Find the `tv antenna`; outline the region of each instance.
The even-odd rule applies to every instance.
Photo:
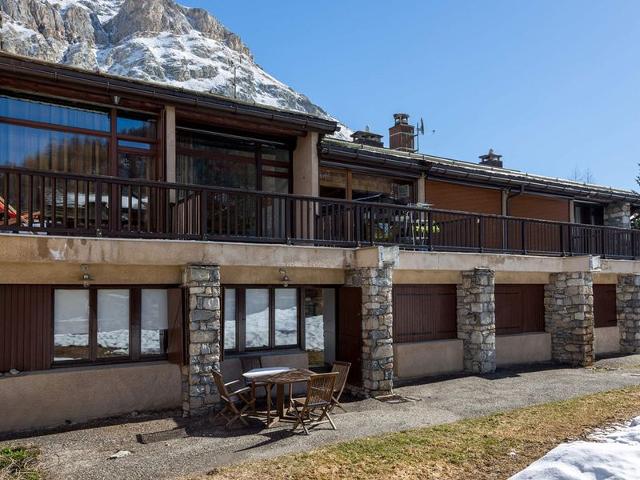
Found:
[[[420,135],[424,135],[424,119],[420,117],[420,121],[416,124],[416,132],[413,136],[416,140],[416,152],[420,152]],[[436,131],[435,130],[431,130],[431,135],[435,135]]]

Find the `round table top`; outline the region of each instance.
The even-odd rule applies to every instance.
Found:
[[[283,373],[288,372],[295,369],[291,367],[265,367],[263,368],[256,368],[243,373],[242,376],[248,379],[252,379],[264,377],[269,377],[274,375]]]
[[[294,368],[290,367],[266,367],[264,368],[256,368],[243,373],[243,376],[248,379],[253,380],[259,379],[261,381],[276,384],[284,384],[307,381],[311,375],[315,373],[307,369]]]

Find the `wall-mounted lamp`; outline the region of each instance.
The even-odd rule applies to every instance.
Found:
[[[120,96],[114,95],[112,98],[113,102],[115,105],[119,105],[121,98]]]
[[[282,281],[284,288],[288,287],[290,279],[287,273],[286,269],[282,268],[279,271],[279,272],[281,276],[281,283]]]
[[[88,288],[90,285],[90,283],[93,279],[89,272],[89,266],[83,263],[80,267],[82,275],[81,278],[83,285],[84,288]]]

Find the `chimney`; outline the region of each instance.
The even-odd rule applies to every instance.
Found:
[[[502,155],[497,155],[499,154],[494,153],[493,149],[490,149],[488,153],[484,155],[479,156],[481,165],[491,166],[492,167],[503,168]]]
[[[390,148],[396,150],[408,152],[415,152],[414,141],[415,143],[415,127],[409,124],[409,115],[405,113],[396,113],[394,116],[395,124],[389,130]]]
[[[383,148],[384,145],[382,140],[383,136],[375,133],[370,132],[368,125],[364,131],[361,130],[354,132],[351,136],[354,143],[376,147]]]

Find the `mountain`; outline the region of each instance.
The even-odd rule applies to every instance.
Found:
[[[95,71],[199,91],[203,91],[251,102],[333,119],[330,115],[304,95],[297,92],[268,73],[256,63],[250,50],[237,35],[229,30],[204,9],[183,7],[172,0],[0,0],[0,49],[6,52]],[[348,139],[351,131],[343,126],[337,137]]]

